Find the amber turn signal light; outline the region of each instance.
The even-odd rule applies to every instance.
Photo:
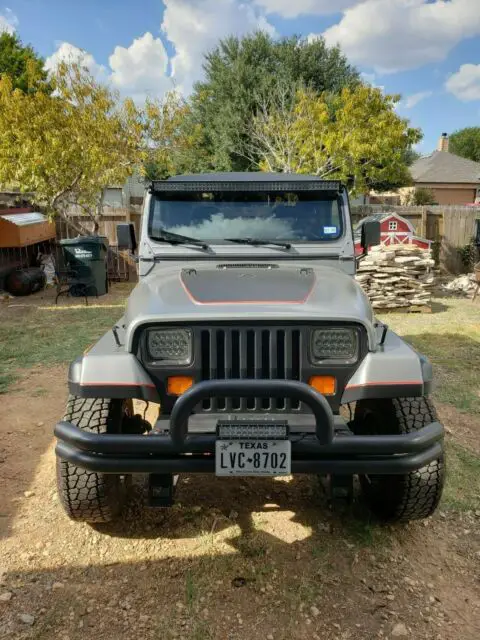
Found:
[[[309,385],[313,388],[320,393],[324,395],[334,395],[336,390],[336,381],[335,377],[331,376],[312,376],[309,381]]]
[[[169,394],[179,396],[186,392],[189,388],[193,385],[194,381],[192,377],[184,376],[177,376],[173,377],[169,377],[167,383],[167,389]]]

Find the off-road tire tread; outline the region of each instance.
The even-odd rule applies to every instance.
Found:
[[[94,523],[104,523],[109,522],[117,516],[122,506],[122,495],[119,476],[92,472],[78,467],[68,462],[57,459],[57,484],[60,501],[68,516],[73,520]],[[85,431],[99,434],[117,430],[121,414],[121,404],[110,399],[94,398],[81,398],[70,395],[67,402],[64,420],[71,422]]]
[[[382,519],[391,522],[407,522],[413,520],[426,518],[433,514],[439,503],[444,485],[445,469],[444,457],[442,456],[421,469],[404,475],[378,476],[370,476],[369,480],[361,479],[363,488],[372,511]],[[355,423],[360,425],[356,432],[366,433],[361,426],[362,418],[367,411],[373,411],[385,418],[385,433],[407,434],[416,431],[438,420],[436,411],[430,399],[425,397],[406,397],[380,400],[367,400],[357,403]]]

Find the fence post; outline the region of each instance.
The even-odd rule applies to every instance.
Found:
[[[422,205],[421,214],[421,230],[420,228],[421,234],[420,232],[421,237],[426,237],[427,229],[427,214],[426,207]]]

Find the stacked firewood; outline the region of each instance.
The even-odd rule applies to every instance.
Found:
[[[361,260],[357,269],[356,279],[368,296],[374,309],[380,310],[385,309],[428,310],[430,306],[434,284],[434,277],[433,268],[435,263],[431,256],[431,251],[412,245],[397,244],[388,246],[382,245],[372,248],[367,256]]]

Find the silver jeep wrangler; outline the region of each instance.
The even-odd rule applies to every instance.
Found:
[[[68,382],[70,394],[64,419],[55,426],[58,490],[64,508],[71,519],[105,523],[121,513],[124,482],[132,473],[146,476],[150,506],[171,505],[178,473],[214,473],[220,476],[275,476],[304,473],[328,477],[333,492],[351,494],[352,478],[358,474],[365,499],[378,518],[395,522],[428,517],[438,505],[444,481],[443,428],[428,397],[432,382],[431,363],[375,318],[367,298],[354,279],[356,263],[347,192],[340,183],[309,176],[257,173],[180,176],[152,183],[145,200],[139,252],[139,281],[118,324],[70,366]],[[158,418],[153,426],[132,412],[134,398],[161,405]],[[379,222],[371,221],[362,226],[363,251],[380,241]],[[129,235],[126,244],[134,249],[135,239]]]

